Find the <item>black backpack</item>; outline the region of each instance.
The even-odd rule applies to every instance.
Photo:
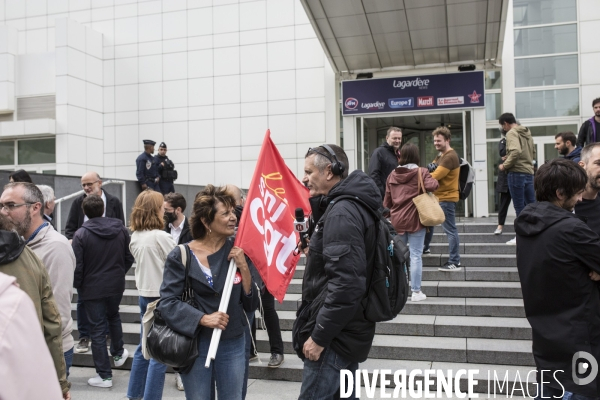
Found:
[[[377,222],[375,255],[373,264],[369,270],[370,274],[367,278],[367,293],[362,301],[365,319],[372,322],[380,322],[392,320],[397,316],[406,304],[410,290],[409,279],[410,256],[408,247],[396,236],[391,235],[386,223],[386,219],[381,215],[380,211],[375,211],[359,198],[347,194],[336,198],[331,202],[322,218],[324,220],[326,215],[333,205],[343,199],[347,199],[361,205],[372,214]]]
[[[475,178],[475,174],[473,169],[469,163],[463,158],[459,158],[460,169],[459,172],[459,196],[460,200],[466,200],[471,193]]]

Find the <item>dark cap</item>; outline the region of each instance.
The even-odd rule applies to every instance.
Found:
[[[155,145],[156,143],[155,141],[151,140],[143,140],[144,145]]]
[[[166,150],[167,146],[165,143],[165,142],[161,142],[159,146],[159,148],[165,148]]]

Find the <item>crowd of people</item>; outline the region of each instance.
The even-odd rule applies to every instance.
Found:
[[[132,355],[125,347],[119,307],[124,293],[127,273],[134,264],[141,320],[154,307],[171,330],[198,341],[197,361],[177,369],[176,384],[188,399],[245,399],[250,362],[257,357],[254,341],[255,314],[261,303],[271,351],[268,367],[277,368],[284,362],[283,343],[273,296],[266,288],[252,261],[233,242],[245,201],[244,192],[232,185],[217,187],[209,184],[194,197],[189,218],[184,215],[187,205],[184,195],[171,191],[164,195],[146,180],[132,208],[127,227],[121,201],[103,190],[101,177],[94,171],[81,176],[82,195],[73,201],[63,236],[53,224],[54,193],[51,187],[34,185],[25,171],[12,174],[0,197],[0,327],[5,328],[3,342],[10,341],[10,370],[0,366],[7,384],[0,385],[0,398],[70,398],[69,372],[74,354],[91,351],[96,374],[87,381],[92,386],[109,389],[113,384],[112,367],[121,367],[132,357],[127,393],[128,399],[162,399],[167,366],[147,355],[143,323],[138,346]],[[436,195],[445,219],[441,226],[448,239],[449,258],[439,271],[452,272],[461,270],[458,235],[455,218],[459,192],[460,157],[451,146],[451,131],[442,125],[431,132],[437,156],[423,168],[418,147],[410,143],[402,145],[402,129],[390,126],[384,145],[375,150],[368,175],[360,170],[348,171],[348,158],[342,147],[325,144],[307,151],[302,182],[309,191],[312,223],[307,248],[298,326],[294,327],[294,348],[303,362],[303,378],[299,399],[339,398],[341,369],[355,370],[367,359],[375,333],[375,324],[365,314],[362,303],[370,284],[370,272],[375,261],[377,216],[388,211],[390,230],[409,247],[411,302],[427,300],[421,288],[423,254],[429,253],[434,227],[423,225],[414,198],[429,191]],[[566,392],[583,397],[598,398],[597,380],[585,386],[575,382],[573,354],[584,350],[600,360],[599,332],[600,312],[596,282],[600,280],[600,199],[600,143],[592,142],[580,149],[572,132],[556,134],[556,148],[563,157],[534,168],[535,152],[531,132],[507,112],[498,118],[503,134],[500,147],[502,183],[498,183],[502,207],[496,234],[501,234],[511,198],[517,215],[515,223],[518,271],[521,281],[525,311],[532,328],[534,357],[539,370],[563,370],[555,376]],[[237,268],[227,312],[218,311],[231,259]],[[214,328],[223,329],[217,356],[208,369],[204,366]],[[22,383],[28,374],[27,353],[36,358],[39,378],[34,386]],[[74,287],[77,291],[77,341],[72,334],[76,327],[70,313]],[[557,396],[560,386],[544,381],[542,389]]]

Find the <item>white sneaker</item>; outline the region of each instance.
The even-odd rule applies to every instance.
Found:
[[[176,383],[176,387],[178,391],[184,391],[184,388],[181,377],[179,373],[175,373]]]
[[[506,242],[507,245],[516,245],[516,237],[514,237],[514,238]]]
[[[416,302],[425,300],[427,297],[423,292],[419,291],[420,292],[413,292],[411,297],[411,301]]]
[[[97,375],[98,376],[89,379],[88,381],[88,385],[96,387],[107,388],[109,388],[113,386],[112,382],[112,378],[108,378],[104,379]]]
[[[129,355],[127,349],[124,349],[122,356],[114,356],[113,358],[115,367],[119,367],[123,365],[124,365],[125,362]]]

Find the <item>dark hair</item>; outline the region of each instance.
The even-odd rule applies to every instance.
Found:
[[[15,171],[10,174],[9,175],[9,181],[11,178],[13,182],[22,182],[33,183],[31,177],[25,170],[21,169]]]
[[[586,188],[588,178],[584,169],[576,163],[562,158],[558,158],[547,162],[538,169],[534,181],[534,188],[537,201],[544,201],[553,202],[557,200],[557,190],[562,195],[569,198]]]
[[[574,133],[569,131],[564,131],[566,132],[562,132],[555,135],[555,139],[559,137],[566,143],[567,141],[571,142],[571,146],[576,146],[577,139]]]
[[[170,193],[169,193],[164,196],[164,201],[168,203],[175,209],[180,207],[182,212],[185,211],[187,203],[183,195],[179,193],[174,192]]]
[[[419,150],[417,146],[411,143],[406,143],[400,150],[399,165],[405,165],[410,163],[419,165],[420,161]]]
[[[598,103],[600,103],[600,96],[599,98],[595,98],[592,103],[592,107],[593,107]]]
[[[226,187],[216,187],[210,184],[195,196],[192,212],[190,219],[190,229],[193,239],[203,239],[207,234],[207,229],[205,225],[210,225],[214,220],[217,210],[217,204],[221,203],[226,207],[235,208],[236,204],[235,198],[227,191]]]
[[[315,167],[322,173],[326,167],[326,166],[331,164],[335,161],[327,149],[321,146],[309,149],[305,157],[306,158],[313,154],[315,155],[314,162]],[[337,161],[342,162],[345,166],[345,170],[341,176],[341,180],[347,178],[348,174],[349,165],[347,156],[345,152],[342,148],[338,146],[333,144],[327,145],[332,149],[335,154]]]
[[[434,137],[439,135],[443,137],[446,141],[450,141],[451,137],[451,132],[447,127],[443,126],[437,128],[432,132],[432,136],[434,136]]]
[[[82,207],[85,215],[90,219],[100,217],[104,214],[104,203],[101,197],[97,195],[89,195],[84,198],[82,203]]]
[[[499,118],[499,124],[502,125],[505,123],[512,124],[516,124],[516,120],[515,116],[511,113],[503,113]]]

